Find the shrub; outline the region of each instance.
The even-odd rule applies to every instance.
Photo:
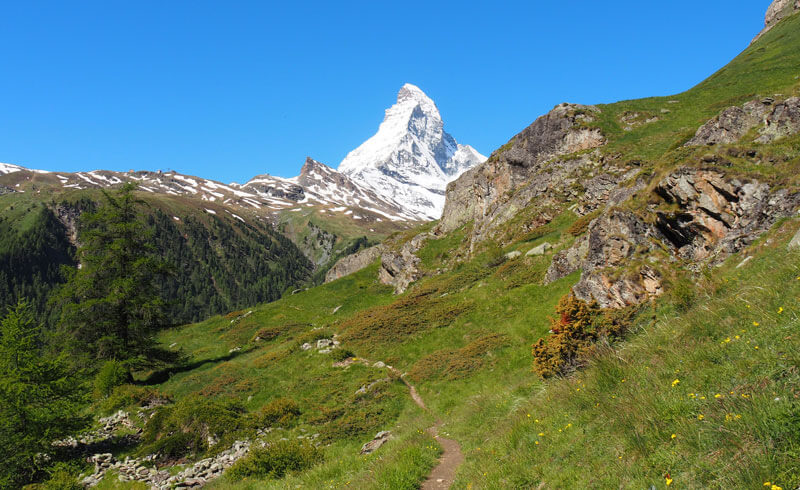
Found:
[[[492,333],[481,337],[471,342],[461,349],[455,350],[440,350],[418,361],[409,372],[409,376],[416,381],[437,378],[452,380],[460,379],[468,376],[473,372],[483,367],[489,360],[492,350],[501,348],[508,345],[510,339],[504,334]]]
[[[689,310],[694,303],[696,295],[694,286],[688,278],[683,277],[673,282],[670,291],[670,299],[678,311],[684,312]]]
[[[192,454],[199,454],[209,449],[208,440],[211,437],[222,440],[248,427],[245,411],[241,403],[232,399],[208,399],[196,395],[192,395],[171,406],[159,407],[146,424],[142,437],[145,444],[141,449],[141,453],[157,453],[163,458],[176,458]]]
[[[340,362],[356,356],[352,351],[345,349],[336,349],[331,352],[330,356],[334,362]]]
[[[615,338],[622,335],[630,323],[634,310],[607,311],[600,308],[596,302],[587,303],[570,294],[561,299],[556,308],[557,318],[550,318],[552,335],[539,340],[532,348],[533,362],[533,370],[543,378],[566,373],[580,366],[592,349],[592,345],[600,338]]]
[[[298,472],[314,466],[323,459],[323,452],[308,441],[300,442],[294,440],[279,441],[264,448],[253,449],[248,456],[235,463],[226,473],[228,477],[237,480],[248,478],[281,478],[290,472]]]
[[[99,398],[105,398],[109,396],[114,388],[133,381],[132,380],[129,370],[123,363],[115,360],[110,360],[105,362],[95,377],[94,382],[94,388],[95,396]]]
[[[260,341],[270,341],[278,337],[284,331],[279,327],[266,327],[257,331],[252,340],[253,342]]]
[[[291,423],[302,413],[297,403],[293,400],[286,398],[278,398],[270,402],[261,409],[256,416],[256,418],[260,426],[269,426],[280,425],[285,426]]]
[[[599,216],[600,211],[596,211],[578,218],[566,231],[573,236],[578,236],[582,234],[587,231],[589,225],[593,220]]]
[[[49,472],[50,478],[37,487],[40,490],[82,490],[84,489],[83,485],[79,484],[77,476],[78,471],[66,464],[62,463],[57,463]]]
[[[141,406],[156,404],[164,404],[171,401],[168,395],[152,388],[137,386],[128,384],[115,387],[110,395],[100,403],[101,412],[108,413],[134,405]]]

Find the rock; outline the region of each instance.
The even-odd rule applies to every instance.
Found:
[[[606,140],[599,129],[588,126],[599,111],[597,107],[572,104],[561,104],[545,115],[540,117],[482,164],[466,172],[458,179],[448,185],[444,210],[440,221],[434,231],[437,235],[450,232],[474,220],[471,243],[481,241],[492,235],[491,231],[515,216],[517,211],[528,206],[533,198],[549,194],[555,187],[567,191],[574,181],[565,178],[578,169],[594,165],[590,157],[558,160],[558,157],[604,145]]]
[[[322,349],[334,346],[334,341],[331,339],[319,339],[316,344],[316,348],[318,349]]]
[[[377,368],[384,368],[386,367],[385,363],[381,361],[376,361],[372,366],[372,367]]]
[[[313,348],[312,344],[308,343],[304,343],[301,347],[301,349],[305,351],[309,350]]]
[[[360,454],[369,454],[375,451],[387,442],[392,436],[390,431],[381,431],[372,439],[374,440],[368,442],[363,445]]]
[[[619,277],[609,274],[606,270],[625,266],[636,252],[655,250],[656,244],[652,241],[661,239],[661,233],[653,226],[646,223],[631,212],[612,210],[592,221],[586,234],[575,242],[572,247],[555,255],[546,275],[546,282],[552,282],[580,269],[584,270],[579,281],[572,289],[577,297],[588,301],[595,300],[603,307],[619,308],[644,301],[647,297],[661,295],[661,279],[655,271],[645,267],[638,272],[632,271],[627,276]]]
[[[794,236],[788,245],[788,250],[796,250],[800,249],[800,229]]]
[[[399,251],[385,249],[381,255],[381,264],[379,272],[379,279],[381,283],[394,286],[396,295],[405,291],[409,285],[419,279],[422,275],[418,268],[420,260],[415,254],[421,249],[425,242],[433,236],[429,233],[423,233],[416,236],[401,246]]]
[[[748,102],[740,107],[736,106],[727,108],[698,129],[695,135],[685,146],[697,146],[734,143],[738,141],[752,129],[761,126],[760,135],[755,141],[761,143],[768,143],[783,137],[800,132],[800,98],[793,97],[777,103],[771,98]]]
[[[783,19],[800,10],[800,0],[774,0],[770,6],[769,6],[765,16],[765,27],[752,41],[753,43],[776,25]]]
[[[363,269],[370,265],[380,257],[384,250],[383,245],[378,245],[373,247],[365,249],[348,256],[341,258],[327,273],[325,277],[325,284]]]
[[[519,251],[512,251],[505,254],[505,257],[510,260],[513,259],[515,259],[521,256],[523,254]]]
[[[546,251],[550,250],[552,247],[549,242],[545,242],[529,250],[526,254],[526,256],[539,256],[544,255]]]
[[[658,212],[656,225],[681,258],[695,262],[710,259],[717,263],[748,245],[762,233],[766,231],[780,218],[791,216],[800,204],[800,193],[791,194],[785,189],[772,193],[768,185],[758,181],[742,182],[737,179],[727,179],[720,171],[682,168],[664,178],[656,188],[656,192],[668,202],[677,204],[680,210],[676,212]]]

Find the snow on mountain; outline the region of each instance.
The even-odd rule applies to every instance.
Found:
[[[379,196],[386,196],[399,203],[405,208],[421,214],[430,219],[438,219],[444,206],[446,184],[457,178],[466,170],[485,161],[487,158],[468,145],[459,145],[451,135],[444,131],[444,125],[436,104],[419,88],[411,84],[405,84],[399,91],[396,104],[386,110],[385,117],[376,134],[346,156],[337,169],[357,182],[373,189]]]

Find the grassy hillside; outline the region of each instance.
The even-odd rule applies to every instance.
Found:
[[[464,249],[468,226],[427,244],[418,253],[426,276],[399,297],[377,282],[377,264],[345,278],[262,305],[161,333],[160,344],[183,354],[183,361],[164,371],[139,373],[137,385],[120,387],[109,399],[96,401],[93,410],[106,414],[122,408],[136,411],[143,401],[168,401],[162,408],[145,408],[147,424],[142,444],[120,450],[117,455],[162,453],[160,464],[177,472],[189,462],[220,452],[237,440],[260,437],[267,442],[312,440],[322,447],[322,460],[282,478],[222,476],[208,488],[416,488],[435,463],[441,449],[424,430],[441,418],[443,432],[459,442],[466,457],[453,488],[764,488],[800,486],[800,371],[800,255],[785,248],[800,226],[798,218],[781,221],[765,236],[717,268],[694,273],[678,261],[663,264],[672,270],[667,294],[635,311],[623,341],[599,344],[582,369],[568,376],[543,381],[532,372],[531,344],[548,335],[556,305],[578,279],[578,272],[546,286],[542,281],[553,254],[571,245],[586,225],[570,211],[502,248],[492,244],[469,258]],[[604,151],[622,160],[636,160],[653,177],[679,164],[699,164],[704,153],[726,151],[731,147],[687,149],[681,147],[701,124],[727,106],[776,93],[797,94],[800,87],[800,15],[782,22],[727,66],[694,89],[672,97],[637,100],[602,106],[600,125],[610,142]],[[760,163],[732,157],[727,172],[757,175],[776,185],[795,188],[800,157],[800,136],[769,145],[742,142],[757,151]],[[394,438],[373,454],[359,455],[360,446],[382,430],[391,430]],[[621,117],[631,113],[660,120],[626,129]],[[423,411],[412,402],[405,382],[415,385],[430,411]],[[555,247],[542,256],[525,256],[525,252],[546,241]],[[325,354],[315,347],[322,338],[340,342],[339,348]],[[154,431],[153,424],[172,419],[175,430]],[[100,488],[126,488],[110,474]],[[415,236],[410,232],[393,236],[391,246]],[[647,190],[630,206],[638,207],[650,197]],[[198,425],[195,413],[216,414]],[[408,374],[403,379],[377,360]],[[505,259],[510,251],[523,252],[521,258]],[[216,434],[217,444],[208,445],[207,433]]]

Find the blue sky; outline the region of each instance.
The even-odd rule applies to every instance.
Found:
[[[88,1],[6,1],[0,7],[0,162],[61,171],[104,169],[170,169],[227,182],[244,181],[258,173],[295,176],[307,155],[335,167],[348,152],[373,134],[404,82],[417,84],[437,102],[447,129],[459,142],[471,144],[486,155],[559,102],[599,103],[680,92],[701,81],[742,51],[761,27],[770,0],[574,1],[477,2],[385,1],[346,2],[196,1]]]

